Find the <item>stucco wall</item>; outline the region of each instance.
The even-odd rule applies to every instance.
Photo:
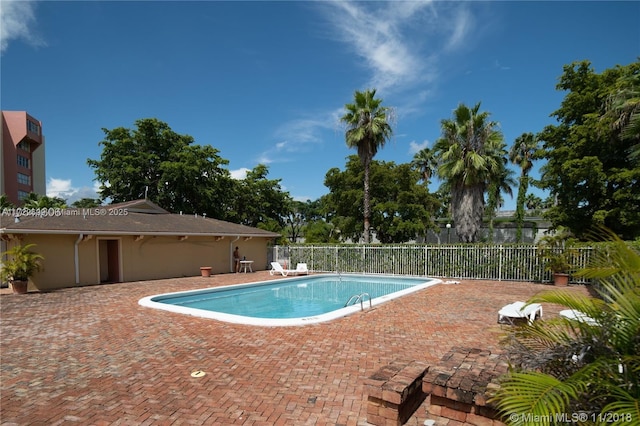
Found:
[[[29,284],[29,290],[33,289],[46,290],[56,288],[75,286],[74,250],[74,243],[78,236],[70,235],[25,235],[21,244],[36,244],[32,251],[39,253],[44,257],[42,264],[42,270],[31,277]],[[18,242],[12,241],[7,244],[9,248],[14,247]]]
[[[105,254],[106,241],[117,241],[118,252],[116,264],[118,269],[117,281],[135,281],[200,275],[200,266],[211,266],[213,274],[227,273],[231,272],[232,264],[231,259],[233,248],[239,247],[241,255],[254,262],[253,267],[254,271],[267,269],[267,244],[269,240],[264,238],[241,239],[236,241],[228,237],[218,241],[212,237],[191,237],[181,240],[177,237],[159,237],[147,236],[138,240],[133,236],[95,236],[78,241],[78,235],[44,235],[28,234],[23,237],[22,244],[36,243],[34,250],[44,256],[43,270],[32,277],[29,290],[47,290],[84,285],[99,284],[106,271],[105,263],[110,255]],[[74,247],[77,243],[78,250],[79,283],[76,285],[76,269],[74,257]],[[8,248],[18,243],[12,240]]]

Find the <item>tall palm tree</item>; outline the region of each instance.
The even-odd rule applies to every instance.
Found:
[[[512,188],[516,183],[513,177],[514,172],[506,167],[507,162],[505,145],[504,142],[495,154],[503,159],[501,168],[496,172],[494,177],[488,185],[487,194],[487,216],[489,220],[489,242],[493,242],[494,219],[498,210],[503,204],[503,199],[501,194],[504,193],[512,197],[513,193]]]
[[[425,185],[428,186],[433,173],[436,169],[438,164],[436,156],[434,151],[428,148],[424,148],[416,153],[413,158],[412,162],[412,166],[419,170],[422,176]]]
[[[538,148],[538,138],[531,133],[524,133],[516,139],[509,152],[509,160],[514,164],[519,166],[521,170],[521,175],[519,179],[519,184],[515,215],[517,227],[516,238],[516,242],[522,242],[522,228],[524,220],[524,210],[529,181],[528,175],[533,166],[534,155]]]
[[[362,91],[356,91],[354,97],[354,103],[346,104],[345,108],[347,112],[340,120],[346,125],[346,143],[349,148],[356,148],[364,169],[364,199],[363,203],[364,225],[364,243],[370,243],[370,190],[369,181],[370,165],[379,148],[383,147],[392,134],[392,129],[389,123],[389,117],[391,110],[387,107],[382,106],[382,99],[375,99],[376,89]]]
[[[439,159],[438,175],[451,186],[451,204],[456,233],[461,242],[475,242],[481,227],[484,208],[484,194],[490,183],[500,176],[504,168],[504,158],[501,154],[504,146],[502,133],[498,129],[498,123],[489,120],[489,112],[479,112],[480,103],[471,108],[461,103],[454,111],[452,119],[445,119],[441,121],[442,136],[437,140],[434,148]]]

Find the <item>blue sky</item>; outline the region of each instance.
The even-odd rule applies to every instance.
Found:
[[[137,119],[154,117],[166,122],[176,132],[193,136],[197,144],[214,146],[229,163],[228,169],[237,177],[260,163],[268,165],[270,179],[282,179],[281,186],[297,200],[316,199],[329,191],[323,184],[326,172],[333,167],[344,169],[346,157],[356,151],[347,149],[339,119],[355,90],[376,88],[385,105],[396,109],[393,138],[378,154],[375,159],[406,164],[421,147],[430,146],[440,135],[440,122],[461,102],[470,106],[478,102],[499,123],[509,146],[523,132],[537,132],[555,120],[549,115],[558,108],[565,94],[554,90],[563,66],[577,60],[590,60],[597,71],[634,62],[640,54],[640,2],[517,2],[442,2],[214,1],[180,2],[156,1],[129,2],[57,1],[30,2],[1,0],[1,109],[26,111],[43,122],[46,147],[47,195],[64,197],[70,202],[83,197],[96,197],[93,170],[86,165],[87,158],[99,159],[102,128],[133,127]],[[506,196],[504,209],[513,209],[516,201]]]

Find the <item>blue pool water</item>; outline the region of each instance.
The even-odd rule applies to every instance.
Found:
[[[352,296],[368,293],[374,305],[432,285],[440,281],[436,279],[389,276],[341,275],[327,274],[221,287],[201,290],[152,296],[141,300],[141,305],[233,322],[261,325],[297,325],[325,321],[361,310],[360,302],[344,307]],[[369,297],[363,297],[365,309],[369,308]]]

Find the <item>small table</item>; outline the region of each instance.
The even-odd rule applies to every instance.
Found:
[[[250,260],[243,260],[239,261],[240,265],[240,269],[245,273],[247,272],[247,267],[251,273],[252,272],[252,265],[254,261]]]

